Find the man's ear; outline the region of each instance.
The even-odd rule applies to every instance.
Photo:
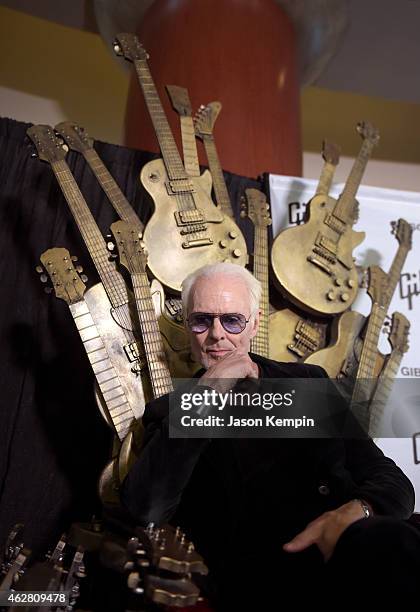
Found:
[[[255,337],[258,331],[259,324],[262,311],[259,309],[255,316],[253,321],[252,324],[252,329],[251,338]]]

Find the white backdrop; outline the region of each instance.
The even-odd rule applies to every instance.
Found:
[[[403,218],[413,226],[413,248],[409,253],[389,309],[389,314],[395,311],[403,313],[411,323],[409,340],[410,348],[404,355],[398,375],[398,403],[409,417],[403,434],[411,437],[401,438],[383,438],[376,441],[379,447],[399,465],[411,480],[416,490],[416,512],[420,512],[420,415],[420,193],[364,186],[360,186],[357,196],[359,203],[359,220],[353,229],[366,232],[366,239],[355,249],[356,264],[364,266],[380,265],[387,273],[398,248],[398,242],[391,232],[391,222]],[[281,229],[295,225],[303,216],[305,204],[314,195],[317,185],[315,180],[275,175],[270,175],[270,192],[273,235],[277,235]],[[365,291],[361,290],[352,308],[365,315],[370,314],[371,300]],[[379,347],[383,353],[390,353],[390,347],[386,335],[381,335]],[[337,198],[345,185],[336,183],[329,194]],[[413,378],[406,386],[411,388],[404,398],[401,390],[406,388],[400,381]],[[413,395],[413,386],[419,391]],[[397,393],[397,384],[394,388],[394,394]],[[392,396],[390,404],[396,400]]]

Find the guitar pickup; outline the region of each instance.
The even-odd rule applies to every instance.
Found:
[[[334,241],[327,237],[321,234],[319,234],[316,240],[316,245],[320,246],[321,248],[325,249],[331,253],[335,256],[337,255],[338,245]]]
[[[347,225],[340,219],[336,217],[332,214],[328,214],[323,222],[327,225],[334,231],[340,235],[344,234],[347,228]]]
[[[204,246],[210,246],[214,243],[212,239],[210,238],[201,238],[203,239],[198,239],[188,240],[182,243],[182,248],[186,249]]]
[[[139,348],[136,342],[131,343],[124,346],[124,350],[128,359],[129,362],[132,363],[136,361],[140,361],[140,355]]]
[[[197,224],[204,224],[204,216],[201,210],[197,209],[191,209],[187,210],[179,211],[175,212],[175,219],[178,226],[192,225]]]
[[[307,260],[317,266],[329,275],[332,276],[332,271],[330,267],[314,255],[308,255]]]
[[[169,195],[173,195],[185,193],[194,193],[195,189],[193,183],[187,178],[183,178],[179,179],[175,179],[169,180],[166,184],[167,191]]]

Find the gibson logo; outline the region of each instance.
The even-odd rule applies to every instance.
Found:
[[[296,202],[292,202],[288,204],[288,209],[289,225],[301,225],[304,221],[305,214],[307,203]]]
[[[401,369],[401,374],[404,376],[416,377],[420,377],[420,368],[418,367],[413,367],[403,366]]]
[[[408,299],[408,307],[411,311],[413,307],[413,297],[420,295],[419,281],[420,279],[420,271],[416,273],[402,273],[400,277],[399,283],[399,287],[400,299]]]

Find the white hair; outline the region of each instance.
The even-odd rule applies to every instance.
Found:
[[[212,278],[218,276],[231,277],[242,280],[249,292],[251,312],[251,317],[254,318],[259,309],[262,292],[262,284],[254,277],[252,273],[242,266],[228,262],[220,262],[218,263],[205,265],[187,276],[182,283],[182,302],[184,318],[187,316],[189,299],[191,290],[196,282],[202,278]]]

